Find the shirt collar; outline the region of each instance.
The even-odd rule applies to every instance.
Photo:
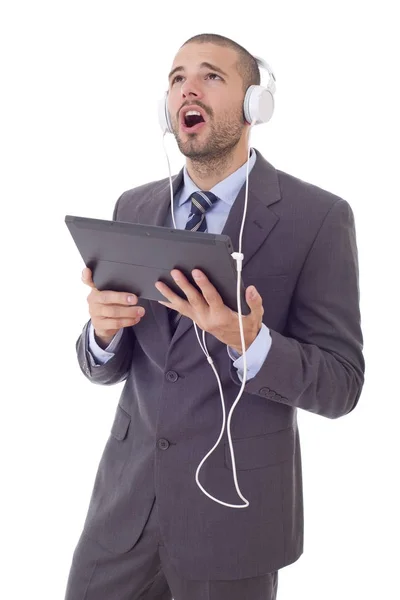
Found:
[[[247,160],[242,166],[226,178],[214,186],[210,191],[216,195],[221,200],[231,206],[232,206],[238,194],[246,179],[247,165]],[[202,191],[192,180],[188,174],[186,166],[184,166],[183,173],[183,185],[179,199],[178,206],[182,205],[189,200],[193,192],[198,191]],[[253,148],[251,148],[249,163],[249,173],[250,173],[255,163],[257,156]]]

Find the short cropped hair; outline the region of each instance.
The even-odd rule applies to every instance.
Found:
[[[224,36],[216,34],[199,34],[188,39],[181,47],[182,47],[190,43],[212,43],[217,45],[231,48],[237,52],[238,58],[236,65],[238,71],[243,81],[243,88],[245,92],[250,85],[260,85],[260,73],[258,64],[255,58],[243,47],[234,41]]]

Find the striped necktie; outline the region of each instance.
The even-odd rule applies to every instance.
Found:
[[[188,220],[185,229],[190,231],[207,232],[206,213],[219,198],[209,191],[202,192],[194,192],[191,196],[191,208]]]
[[[191,208],[186,225],[185,230],[200,232],[207,232],[207,226],[205,214],[209,209],[219,198],[209,191],[205,192],[201,191],[202,192],[194,192],[191,196]],[[181,314],[175,310],[169,309],[169,319],[172,335],[173,335],[181,316]]]

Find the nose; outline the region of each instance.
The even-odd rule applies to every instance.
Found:
[[[193,80],[194,79],[187,78],[184,82],[181,87],[181,93],[182,99],[195,98],[199,99],[203,96],[202,92],[200,88]]]

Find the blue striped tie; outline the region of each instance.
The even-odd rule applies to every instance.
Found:
[[[185,229],[190,231],[205,232],[207,231],[207,226],[205,214],[218,199],[219,198],[209,191],[194,192],[191,196],[191,209]]]
[[[205,192],[194,192],[191,196],[191,209],[185,229],[186,230],[201,232],[207,232],[207,226],[205,214],[210,207],[218,200],[218,197],[209,191]],[[169,319],[172,335],[173,335],[181,316],[181,314],[175,310],[169,309]]]

